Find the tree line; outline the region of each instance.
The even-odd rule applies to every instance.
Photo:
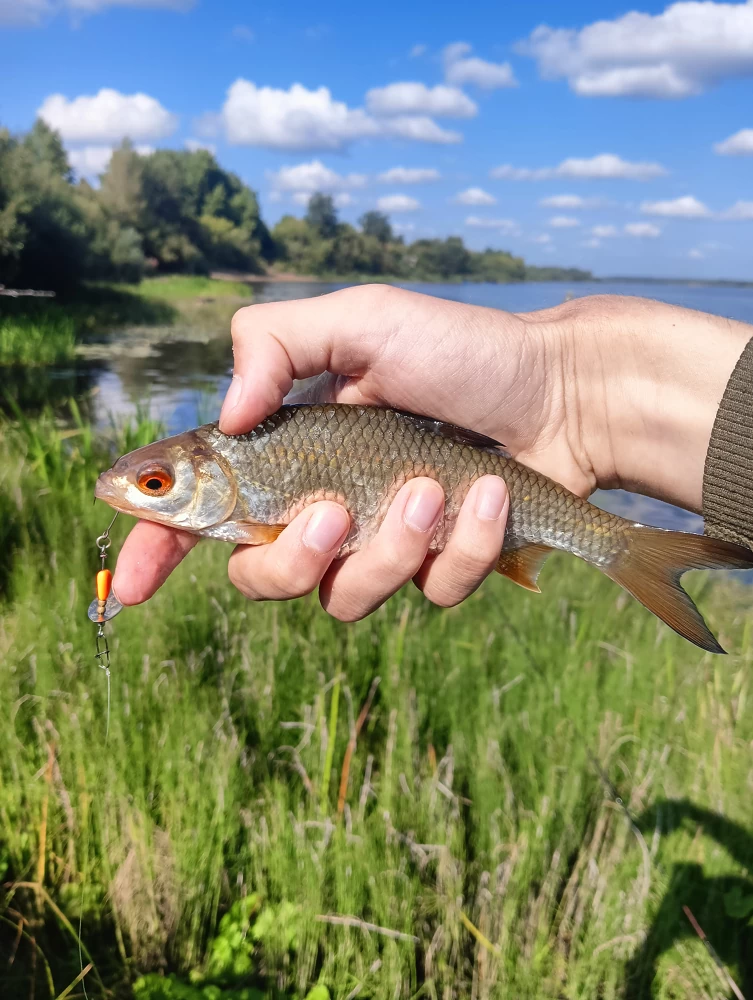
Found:
[[[576,269],[531,268],[523,259],[501,250],[470,251],[459,236],[407,242],[395,233],[387,215],[374,211],[364,213],[356,227],[339,220],[332,197],[321,193],[312,195],[304,219],[286,215],[270,230],[261,218],[257,196],[238,176],[221,168],[209,150],[184,151],[160,150],[142,156],[127,141],[114,151],[97,188],[84,179],[76,182],[60,136],[39,119],[28,132],[17,137],[0,128],[0,284],[67,291],[88,280],[134,282],[148,274],[171,273],[206,274],[218,270],[265,274],[271,266],[301,274],[388,277],[410,280],[466,280],[500,282],[557,278],[582,281],[592,275]]]

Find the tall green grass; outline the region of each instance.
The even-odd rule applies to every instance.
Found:
[[[71,317],[60,313],[52,313],[48,310],[39,310],[25,317],[11,316],[0,316],[0,365],[15,364],[27,366],[40,366],[63,363],[72,359],[75,353],[76,335],[75,323]]]
[[[748,593],[731,585],[690,581],[733,656],[715,659],[681,641],[594,570],[559,556],[542,576],[543,596],[535,598],[494,577],[460,608],[441,612],[407,590],[362,623],[345,626],[327,617],[313,598],[286,604],[248,604],[226,582],[226,546],[202,542],[149,604],[124,611],[108,628],[113,651],[113,712],[106,742],[106,687],[93,656],[93,627],[85,615],[98,558],[94,540],[110,519],[106,508],[91,503],[93,479],[113,451],[125,451],[159,432],[143,420],[102,441],[81,419],[62,429],[48,416],[0,430],[0,587],[4,596],[0,632],[0,954],[14,958],[0,973],[9,996],[55,996],[79,973],[78,932],[100,978],[87,976],[88,996],[174,997],[218,997],[303,996],[318,983],[320,997],[616,997],[725,995],[718,970],[682,911],[688,906],[743,992],[753,992],[752,634]],[[129,525],[118,519],[113,554]]]

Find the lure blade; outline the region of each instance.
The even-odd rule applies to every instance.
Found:
[[[114,594],[110,593],[109,597],[103,602],[97,598],[92,601],[88,609],[87,613],[89,620],[96,624],[104,623],[112,619],[123,609],[123,605],[118,601]]]

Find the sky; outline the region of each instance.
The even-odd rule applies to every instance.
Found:
[[[355,223],[367,209],[384,210],[406,239],[460,234],[474,250],[489,246],[513,251],[530,263],[585,267],[600,276],[617,275],[753,279],[753,2],[620,3],[604,0],[510,4],[480,0],[465,4],[383,1],[375,4],[278,0],[273,4],[209,0],[0,0],[0,124],[20,133],[39,115],[60,131],[77,175],[96,181],[114,146],[127,136],[138,149],[210,147],[220,163],[258,191],[264,219],[271,225],[284,214],[301,215],[313,190],[334,195],[342,219]]]

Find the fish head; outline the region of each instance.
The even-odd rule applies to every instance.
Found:
[[[237,496],[237,487],[231,470],[223,458],[216,453],[198,429],[159,441],[131,452],[120,458],[112,468],[99,476],[94,494],[116,510],[144,519],[199,533],[226,520],[234,512]]]

